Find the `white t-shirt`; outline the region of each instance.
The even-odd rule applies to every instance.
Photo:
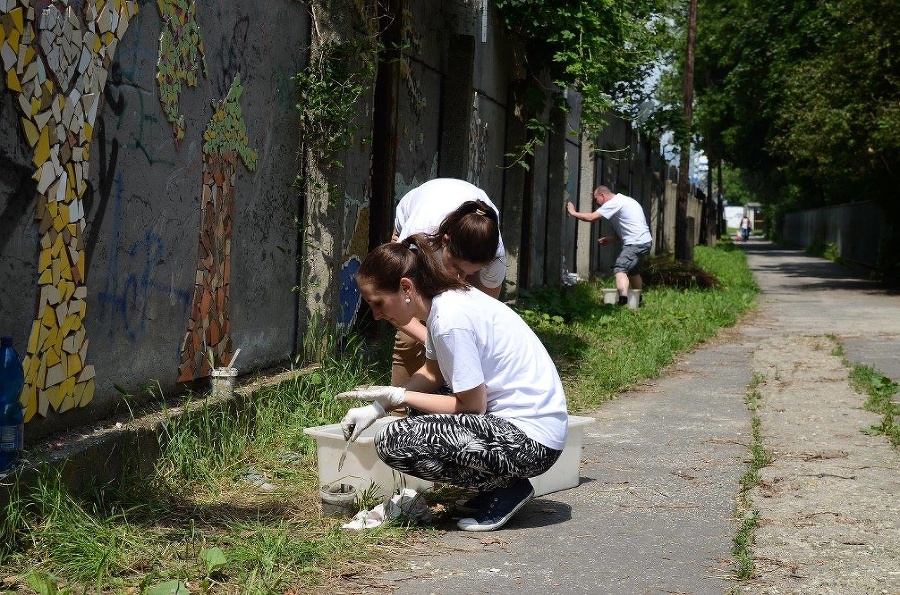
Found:
[[[447,290],[434,298],[426,324],[429,332],[425,345],[425,357],[437,361],[445,382],[457,393],[485,384],[487,393],[487,413],[506,419],[518,427],[530,438],[552,449],[564,449],[567,433],[567,406],[564,391],[555,365],[540,340],[522,319],[509,307],[478,290]]]
[[[595,210],[604,218],[609,220],[624,245],[635,245],[651,243],[652,239],[643,209],[639,203],[631,197],[621,194],[617,194]]]
[[[394,225],[400,240],[417,233],[434,234],[448,215],[454,211],[465,202],[472,200],[481,200],[488,204],[499,215],[499,211],[484,191],[470,183],[463,180],[448,178],[438,178],[426,182],[406,193],[401,199],[397,206]],[[495,259],[479,272],[481,283],[488,288],[494,288],[501,285],[506,275],[506,261],[504,244],[500,236]]]

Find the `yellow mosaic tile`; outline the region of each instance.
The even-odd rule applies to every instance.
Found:
[[[83,401],[83,397],[86,384],[87,383],[77,382],[74,388],[73,395],[73,400],[80,406]]]
[[[7,71],[6,84],[9,89],[15,91],[22,91],[22,88],[15,70],[11,69]]]
[[[26,385],[20,398],[20,402],[25,409],[24,412],[26,418],[30,418],[35,414],[37,407],[37,403],[36,390],[34,386],[30,384]]]
[[[42,314],[41,318],[41,322],[43,326],[49,329],[55,322],[55,310],[51,307],[45,307]],[[42,339],[41,344],[45,343]]]
[[[45,357],[46,365],[50,368],[52,368],[61,362],[61,357],[52,350],[47,353],[46,359]]]
[[[92,377],[85,385],[84,393],[79,404],[79,406],[83,407],[91,402],[95,391],[95,381]]]
[[[48,399],[53,408],[57,411],[60,407],[61,403],[65,396],[65,389],[68,384],[66,380],[65,383],[61,382],[58,386],[54,387],[56,390],[53,391],[52,395],[48,395]],[[74,389],[74,379],[70,379],[73,380],[72,387]]]
[[[46,387],[39,390],[38,397],[38,404],[37,413],[45,417],[49,411],[50,399],[51,397],[55,399],[55,395],[58,391],[58,386],[54,386],[50,387]]]
[[[58,409],[58,413],[63,413],[72,409],[77,405],[76,400],[74,394],[66,394],[61,403]]]
[[[40,135],[38,131],[36,126],[31,121],[26,119],[22,119],[23,130],[25,134],[27,140],[30,146],[34,147],[37,142]]]
[[[39,139],[35,151],[35,155],[33,161],[35,165],[39,167],[42,164],[48,159],[50,154],[49,131],[47,128],[43,128],[40,133]]]
[[[76,380],[74,376],[68,375],[66,379],[60,384],[59,394],[57,398],[61,401],[67,397],[73,397]],[[54,405],[57,407],[59,405]]]
[[[23,9],[21,7],[11,10],[9,13],[15,26],[19,33],[22,33],[24,29],[24,18]]]
[[[39,258],[39,262],[38,269],[45,272],[49,268],[51,259],[51,253],[46,250],[41,250]],[[43,285],[45,283],[41,282],[39,283]]]

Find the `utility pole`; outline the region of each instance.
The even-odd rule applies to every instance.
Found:
[[[688,230],[687,211],[688,197],[690,186],[689,168],[690,164],[691,138],[693,104],[694,56],[697,19],[697,0],[690,0],[688,12],[686,54],[683,93],[684,137],[682,141],[676,197],[676,203],[675,256],[678,261],[690,261],[692,237],[688,238],[688,232],[694,229]]]

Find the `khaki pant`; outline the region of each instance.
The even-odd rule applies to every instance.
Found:
[[[392,360],[392,367],[391,386],[401,386],[406,383],[409,378],[425,364],[425,352],[424,345],[398,329],[397,329]]]

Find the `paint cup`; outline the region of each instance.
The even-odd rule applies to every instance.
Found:
[[[341,483],[333,483],[325,485],[320,488],[320,494],[322,509],[322,516],[329,517],[349,517],[355,515],[358,510],[357,498],[358,494],[355,486]]]
[[[616,305],[618,302],[618,290],[615,288],[603,288],[603,303],[605,304]]]
[[[211,389],[211,394],[213,398],[218,398],[229,399],[233,397],[235,379],[237,376],[237,369],[232,367],[226,368],[215,368],[210,371]]]

